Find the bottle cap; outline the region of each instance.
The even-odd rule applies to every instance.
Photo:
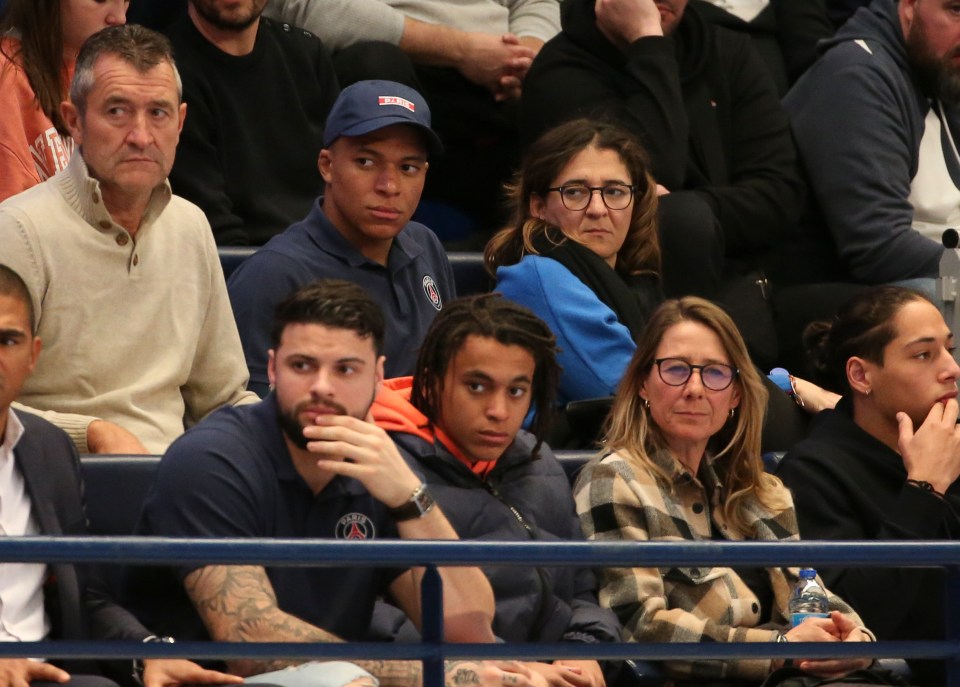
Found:
[[[812,568],[802,568],[799,573],[800,579],[814,579],[816,576],[816,570]]]

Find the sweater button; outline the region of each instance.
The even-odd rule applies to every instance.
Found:
[[[138,255],[134,255],[133,260],[133,265],[136,266],[139,264],[139,257]]]
[[[106,220],[102,220],[97,224],[103,229],[107,229],[111,228],[112,224],[108,221]]]
[[[121,233],[117,235],[116,239],[116,243],[120,246],[124,246],[128,243],[129,239],[126,234]]]
[[[99,204],[100,200],[100,196],[97,192],[93,192],[95,193],[92,193],[92,202],[95,204]]]

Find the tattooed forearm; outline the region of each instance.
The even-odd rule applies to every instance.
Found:
[[[343,640],[334,635],[279,609],[274,591],[264,569],[258,566],[207,566],[188,575],[184,581],[186,590],[213,639],[219,641],[252,642],[338,642]],[[275,660],[240,660],[227,663],[232,672],[245,676],[276,670],[302,663],[302,660],[279,659]]]
[[[264,569],[258,566],[215,566],[203,567],[191,573],[184,580],[186,590],[213,639],[219,641],[250,642],[341,642],[340,638],[280,609],[271,583]],[[354,661],[360,666],[378,678],[382,687],[422,687],[422,667],[419,661]],[[472,661],[450,661],[445,664],[446,687],[470,687],[484,683],[483,664]],[[304,663],[295,659],[241,660],[228,662],[229,670],[244,677]]]

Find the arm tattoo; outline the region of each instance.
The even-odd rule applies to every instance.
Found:
[[[225,566],[213,565],[196,570],[185,578],[184,584],[187,592],[213,639],[219,641],[248,642],[341,642],[336,636],[279,609],[274,591],[264,569],[258,566]],[[276,670],[303,662],[298,660],[278,659],[266,661],[247,660],[230,662],[231,669],[241,675],[249,675]]]
[[[479,677],[476,672],[465,668],[458,668],[455,673],[450,679],[450,682],[454,685],[458,686],[465,685],[479,685]]]
[[[250,642],[342,642],[339,637],[302,620],[278,607],[276,596],[265,570],[259,566],[225,566],[213,565],[196,570],[186,577],[184,583],[187,592],[213,639],[219,641]],[[355,663],[377,677],[383,687],[420,687],[421,663],[413,661],[356,661]],[[303,663],[296,659],[278,659],[274,660],[246,660],[230,662],[230,669],[243,676],[268,672]]]
[[[482,684],[479,669],[481,664],[475,661],[468,661],[459,660],[445,662],[445,687],[464,687]]]

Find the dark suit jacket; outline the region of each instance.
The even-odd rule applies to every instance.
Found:
[[[23,476],[39,528],[43,535],[87,535],[87,524],[83,501],[79,459],[73,444],[66,433],[43,419],[26,412],[20,412],[16,415],[24,427],[24,432],[14,451],[15,462]],[[103,585],[87,566],[63,563],[51,565],[44,591],[45,602],[51,621],[51,639],[126,639],[141,640],[151,634],[132,615],[115,603]],[[63,665],[70,672],[84,673],[99,672],[91,662],[69,661]]]

